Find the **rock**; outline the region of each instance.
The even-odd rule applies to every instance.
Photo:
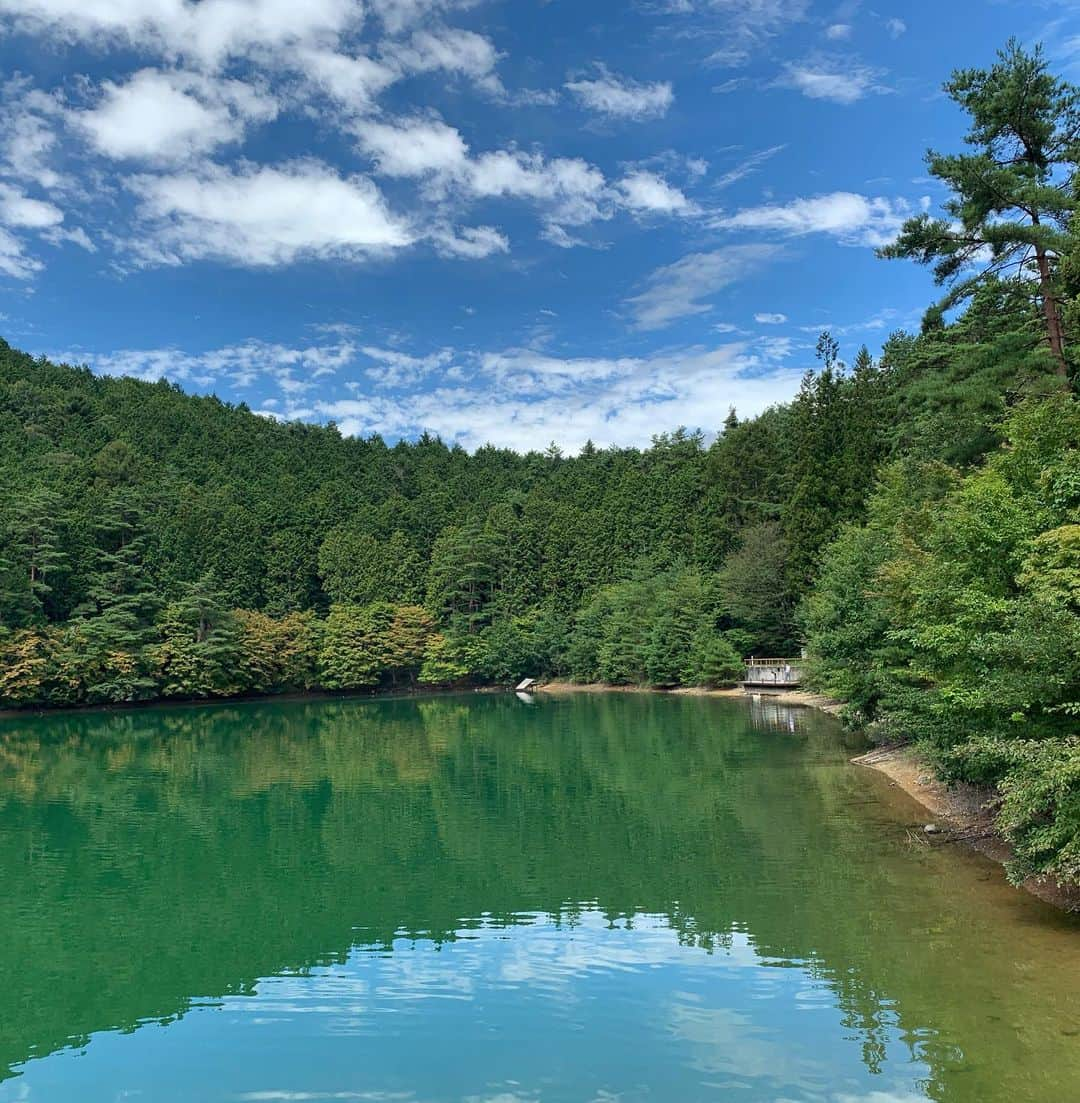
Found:
[[[931,823],[924,826],[924,833],[931,835],[937,834],[942,831],[938,825]]]

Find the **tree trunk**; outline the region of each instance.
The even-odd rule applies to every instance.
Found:
[[[1064,380],[1068,380],[1068,368],[1064,353],[1064,339],[1061,318],[1056,297],[1053,290],[1049,260],[1045,250],[1040,246],[1036,246],[1035,250],[1040,279],[1040,291],[1051,352],[1056,362],[1057,374]]]

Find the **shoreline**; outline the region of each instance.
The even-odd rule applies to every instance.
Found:
[[[931,837],[945,843],[961,843],[1004,867],[1014,855],[1011,847],[996,829],[992,807],[996,795],[993,789],[965,784],[949,787],[933,776],[931,768],[910,744],[879,747],[851,759],[851,763],[883,774],[891,785],[902,791],[929,812],[938,831]],[[1047,875],[1032,875],[1016,887],[1065,912],[1080,912],[1080,886],[1063,886]]]
[[[500,685],[458,685],[450,684],[428,685],[417,684],[410,686],[393,686],[384,688],[333,690],[318,689],[273,691],[199,697],[156,697],[136,700],[55,706],[30,706],[19,708],[0,708],[0,720],[59,715],[76,715],[88,713],[121,713],[145,710],[263,703],[270,702],[325,701],[353,699],[403,699],[459,693],[495,693],[512,692],[512,687]]]
[[[990,805],[995,796],[993,790],[963,784],[950,788],[934,777],[931,769],[909,744],[892,744],[875,748],[848,760],[853,764],[879,773],[929,813],[938,831],[926,836],[941,845],[960,843],[1004,867],[1011,858],[1013,850],[996,829]],[[712,689],[694,687],[665,690],[636,686],[579,685],[566,682],[554,682],[536,687],[536,691],[558,694],[577,692],[632,692],[743,699],[754,696],[739,687]],[[1080,886],[1060,886],[1051,876],[1029,876],[1018,888],[1063,911],[1080,913]],[[844,702],[800,690],[765,695],[795,706],[813,708],[837,717]]]
[[[816,709],[837,716],[845,704],[838,700],[806,691],[794,689],[771,693],[752,694],[738,686],[720,688],[696,687],[682,687],[667,689],[656,687],[632,685],[609,685],[602,683],[575,683],[564,681],[552,681],[532,687],[529,692],[561,694],[578,692],[599,693],[607,692],[626,693],[666,694],[674,696],[685,696],[742,699],[757,696],[773,698],[783,703]]]

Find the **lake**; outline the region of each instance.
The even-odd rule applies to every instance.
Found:
[[[726,1100],[813,1103],[1053,1103],[1080,1098],[1080,923],[1005,885],[1000,867],[949,844],[928,845],[916,830],[926,815],[880,776],[847,761],[861,746],[829,716],[768,702],[637,694],[576,694],[522,701],[511,695],[269,702],[0,719],[0,1102],[5,1103],[388,1101],[496,1103]]]

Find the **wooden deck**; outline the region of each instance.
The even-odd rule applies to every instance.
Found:
[[[802,684],[803,676],[799,664],[800,660],[787,658],[752,658],[747,660],[745,677],[741,684],[747,690],[777,690],[798,689]]]

